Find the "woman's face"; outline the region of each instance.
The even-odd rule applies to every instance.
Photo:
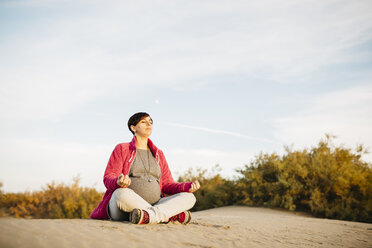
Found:
[[[153,122],[150,116],[147,116],[137,123],[136,126],[134,126],[132,125],[131,127],[137,137],[138,136],[148,137],[151,135],[152,131],[152,124]]]

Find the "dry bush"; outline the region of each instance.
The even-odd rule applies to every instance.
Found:
[[[56,184],[53,182],[49,184],[41,191],[20,193],[10,193],[2,194],[0,200],[0,208],[2,211],[3,215],[9,215],[17,217],[46,218],[88,218],[93,209],[94,209],[102,198],[103,194],[98,192],[94,188],[80,187],[79,184],[79,178],[75,177],[71,185],[65,185],[64,183]]]

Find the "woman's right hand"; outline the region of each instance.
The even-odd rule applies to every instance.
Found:
[[[126,188],[129,187],[129,186],[131,182],[131,180],[128,175],[125,175],[125,176],[121,173],[117,178],[117,185],[122,188]]]

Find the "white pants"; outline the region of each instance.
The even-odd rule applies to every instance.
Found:
[[[146,210],[149,214],[150,219],[150,223],[156,223],[167,222],[169,218],[182,212],[191,209],[194,205],[196,201],[195,197],[192,193],[184,192],[172,195],[167,197],[161,198],[158,202],[153,205],[150,204],[137,194],[131,189],[127,188],[117,188],[114,192],[110,199],[108,207],[111,219],[116,220],[125,220],[126,212],[131,212],[135,208]]]

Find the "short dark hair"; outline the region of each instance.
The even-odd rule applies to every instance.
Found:
[[[128,123],[128,127],[131,133],[134,135],[134,132],[130,129],[131,125],[132,125],[136,126],[138,123],[139,122],[143,119],[151,115],[147,114],[149,113],[143,112],[139,112],[134,114],[129,118]]]

